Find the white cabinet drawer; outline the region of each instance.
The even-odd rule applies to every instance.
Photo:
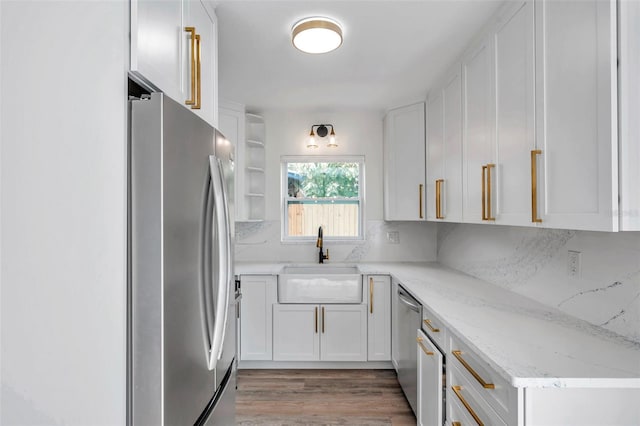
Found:
[[[428,307],[423,305],[422,314],[422,329],[440,348],[444,352],[446,352],[448,347],[446,344],[447,343],[446,330],[441,320],[433,314],[433,313]]]
[[[452,335],[450,338],[450,350],[447,355],[448,365],[457,367],[464,377],[469,383],[472,389],[476,391],[502,418],[510,424],[517,424],[517,389],[512,386],[466,345]]]
[[[447,414],[448,424],[452,426],[460,426],[489,425],[506,426],[506,424],[500,417],[488,404],[485,400],[471,385],[471,383],[457,367],[449,364],[447,367]]]

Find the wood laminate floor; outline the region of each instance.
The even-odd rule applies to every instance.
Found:
[[[389,425],[416,425],[416,419],[402,392],[393,370],[243,370],[238,371],[237,416],[238,425],[370,425],[374,426]]]

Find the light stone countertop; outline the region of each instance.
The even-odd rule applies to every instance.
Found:
[[[362,274],[383,274],[393,276],[417,299],[435,313],[448,329],[469,346],[497,372],[515,387],[640,388],[640,344],[571,316],[533,300],[433,262],[425,263],[357,263]],[[292,263],[252,263],[240,262],[236,264],[236,274],[264,274],[277,275],[284,266]],[[341,264],[328,263],[337,266]]]

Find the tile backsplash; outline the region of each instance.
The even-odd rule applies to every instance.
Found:
[[[365,240],[357,242],[332,242],[326,239],[323,246],[331,252],[329,262],[390,261],[436,261],[436,239],[437,225],[432,223],[406,222],[387,222],[379,220],[370,220],[366,222]],[[315,245],[315,241],[303,243],[281,243],[280,221],[264,221],[262,222],[236,222],[236,236],[235,257],[237,261],[266,262],[316,262],[318,250]],[[388,233],[398,236],[398,243],[389,242]]]
[[[624,336],[632,341],[640,342],[640,232],[611,233],[462,224],[438,224],[437,243],[437,259],[440,263],[557,308],[571,315]],[[578,275],[570,275],[569,260],[569,251],[580,252],[580,270]]]

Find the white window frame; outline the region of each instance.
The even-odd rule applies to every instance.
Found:
[[[315,163],[333,163],[340,162],[357,163],[359,166],[358,205],[359,206],[358,225],[359,235],[351,237],[341,236],[323,236],[324,241],[339,242],[348,242],[352,243],[365,240],[365,231],[364,227],[365,219],[365,156],[342,155],[340,156],[282,156],[280,161],[281,169],[281,241],[291,243],[302,243],[315,242],[318,236],[291,236],[287,235],[288,229],[288,200],[305,200],[305,198],[296,198],[288,196],[288,163],[300,163],[304,162]],[[335,198],[336,201],[345,200],[354,200],[351,198]]]

